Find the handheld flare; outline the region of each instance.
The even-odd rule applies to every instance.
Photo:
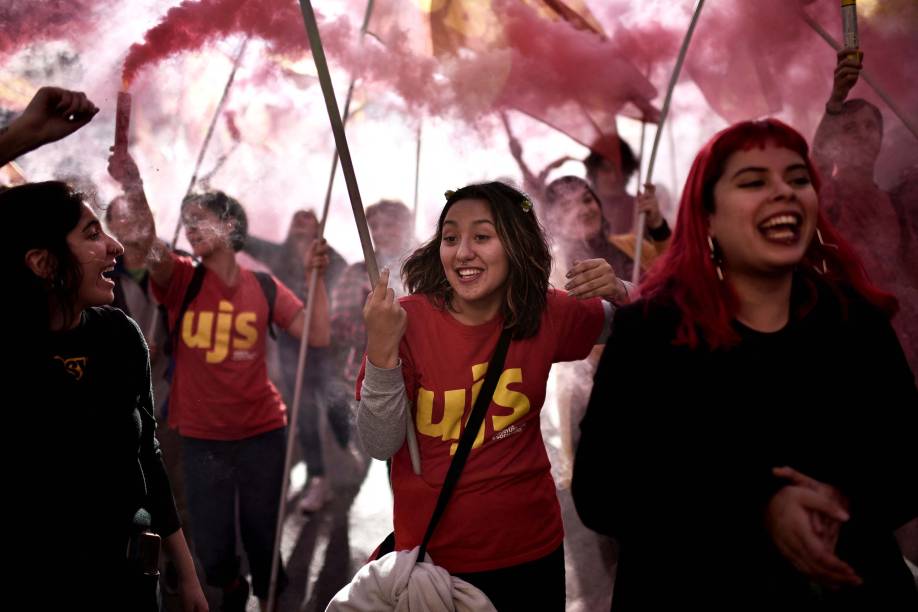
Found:
[[[845,49],[855,51],[859,48],[859,39],[857,25],[857,19],[856,0],[841,0],[841,9],[843,36],[843,44]]]
[[[130,121],[132,99],[130,94],[124,90],[118,93],[116,110],[115,138],[114,143],[115,149],[123,151],[127,149]]]

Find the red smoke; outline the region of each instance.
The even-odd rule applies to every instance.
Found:
[[[767,3],[757,2],[710,3],[704,6],[686,61],[687,74],[697,83],[711,107],[729,122],[776,114],[783,111],[791,114],[803,112],[808,115],[827,98],[831,87],[834,52],[812,32],[799,14],[803,10],[800,0],[773,0]],[[814,15],[830,5],[838,12],[838,1],[813,3],[805,9]]]
[[[892,7],[897,4],[903,9],[899,13],[890,8],[887,12],[880,12],[866,19],[862,18],[859,24],[861,47],[865,54],[864,63],[866,69],[871,72],[878,82],[896,101],[913,121],[918,120],[918,83],[915,78],[918,67],[918,6],[912,3],[906,7],[904,2],[879,5]],[[862,86],[853,93],[867,95]]]
[[[8,55],[27,45],[50,40],[75,40],[78,34],[85,36],[89,26],[95,21],[94,10],[95,0],[68,0],[18,1],[0,3],[0,57]]]
[[[413,52],[415,31],[387,37],[386,47],[369,38],[362,43],[359,31],[344,18],[322,24],[322,41],[330,58],[364,80],[384,84],[388,90],[400,96],[409,108],[440,116],[451,116],[470,122],[498,108],[518,108],[550,123],[588,145],[599,133],[608,133],[614,116],[629,100],[652,116],[649,101],[657,95],[653,87],[619,50],[617,43],[605,40],[591,32],[578,30],[563,21],[553,22],[540,17],[524,5],[498,3],[504,32],[499,46],[476,55],[448,58],[444,62]],[[181,52],[191,51],[228,36],[242,34],[266,40],[274,53],[302,53],[307,47],[306,32],[296,3],[290,0],[202,0],[185,2],[169,10],[163,20],[146,34],[144,43],[132,46],[124,64],[124,82],[131,82],[142,67]],[[656,60],[666,45],[644,45],[641,62]]]
[[[159,24],[146,33],[144,43],[131,46],[124,64],[123,79],[126,84],[130,84],[140,69],[150,63],[155,63],[175,54],[199,49],[207,43],[237,34],[261,38],[270,44],[272,51],[279,53],[288,53],[308,48],[302,17],[297,5],[293,0],[188,0],[170,9]]]
[[[468,53],[453,49],[443,42],[439,59],[416,53],[432,30],[443,25],[405,15],[406,8],[398,8],[400,19],[384,18],[375,23],[374,37],[386,41],[384,50],[370,43],[362,48],[347,47],[344,23],[327,28],[339,35],[323,36],[336,59],[366,79],[386,83],[412,107],[436,115],[450,115],[472,123],[491,111],[511,108],[523,111],[550,124],[587,145],[600,134],[614,131],[613,117],[630,101],[632,114],[639,115],[645,110],[651,118],[655,113],[649,103],[657,94],[652,85],[621,51],[618,40],[606,40],[591,31],[577,29],[568,22],[545,19],[523,3],[496,2],[491,6],[501,31],[477,39],[464,31],[461,43],[474,51]],[[672,45],[648,45],[641,62],[656,61],[661,56],[670,53]]]
[[[773,0],[769,2],[706,3],[701,13],[700,21],[686,59],[686,72],[698,85],[713,110],[730,122],[780,113],[807,134],[812,134],[832,87],[835,52],[802,18],[803,10],[838,40],[842,39],[840,9],[838,0],[819,0],[808,2],[797,0]],[[913,117],[918,109],[918,84],[913,77],[918,66],[918,41],[915,19],[903,19],[904,2],[892,2],[888,6],[899,5],[902,9],[869,12],[866,7],[859,7],[859,24],[861,47],[865,53],[865,67],[882,87]],[[867,85],[861,83],[851,92],[851,97],[864,97],[878,104],[889,121],[896,121]],[[684,29],[689,25],[686,14]]]
[[[504,30],[507,44],[512,51],[510,72],[498,104],[521,110],[552,125],[587,146],[604,134],[616,133],[614,118],[626,104],[632,104],[631,114],[656,120],[657,111],[649,104],[656,96],[656,90],[621,50],[618,41],[605,40],[591,32],[576,29],[564,21],[549,21],[539,17],[533,10],[521,5],[508,5],[505,9]]]
[[[618,25],[632,3],[614,2],[616,29],[607,41],[562,21],[553,22],[540,17],[523,3],[493,2],[503,32],[477,53],[446,54],[440,59],[416,53],[417,41],[430,34],[398,20],[383,44],[364,36],[345,18],[320,24],[328,57],[367,83],[376,83],[402,98],[410,110],[475,122],[483,115],[507,107],[531,113],[583,142],[591,138],[583,130],[606,131],[611,120],[629,101],[646,108],[657,93],[644,74],[665,85],[690,16],[683,6],[677,19],[644,18],[625,27]],[[685,78],[693,78],[714,110],[728,121],[778,113],[810,135],[831,88],[835,52],[801,19],[803,9],[836,35],[841,27],[837,0],[817,0],[803,6],[799,0],[774,0],[768,3],[750,2],[707,3],[686,60]],[[131,80],[142,66],[231,35],[241,34],[265,39],[274,53],[301,55],[308,47],[301,15],[293,0],[203,0],[183,3],[169,11],[161,23],[148,32],[144,43],[132,47],[125,63],[125,78]],[[918,50],[914,27],[903,27],[900,13],[890,11],[860,18],[860,27],[866,67],[912,116],[918,102],[914,72]],[[863,83],[851,95],[877,99]],[[896,121],[880,102],[888,125]]]
[[[713,109],[730,122],[770,115],[780,115],[810,138],[814,132],[832,88],[836,53],[803,18],[803,11],[838,41],[842,40],[840,6],[837,0],[817,0],[804,5],[798,0],[773,0],[768,2],[709,3],[705,5],[686,62],[688,74],[695,80]],[[890,0],[884,3],[858,6],[861,49],[865,52],[864,65],[875,81],[914,121],[918,114],[918,83],[914,78],[918,64],[918,11],[907,2]],[[877,173],[885,183],[898,173],[903,163],[918,151],[914,137],[910,134],[903,140],[898,133],[904,129],[901,122],[862,78],[848,98],[864,98],[875,104],[884,115],[887,137]]]

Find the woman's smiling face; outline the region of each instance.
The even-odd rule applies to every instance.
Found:
[[[78,312],[88,307],[110,304],[114,299],[114,291],[115,284],[109,277],[115,266],[116,258],[124,252],[121,244],[103,231],[99,220],[88,205],[83,204],[81,216],[77,225],[66,237],[67,243],[80,268],[81,278],[76,297],[75,310]]]
[[[766,275],[782,274],[790,271],[802,260],[813,237],[817,223],[818,198],[804,159],[790,149],[769,145],[765,147],[734,152],[727,160],[723,173],[714,186],[714,211],[709,217],[709,232],[719,245],[727,274]]]
[[[498,235],[490,205],[483,199],[464,199],[454,203],[447,212],[441,232],[440,257],[445,276],[453,290],[453,307],[461,311],[466,305],[479,309],[500,305],[504,299],[509,272],[509,259]]]

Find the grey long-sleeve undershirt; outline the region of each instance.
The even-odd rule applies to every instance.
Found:
[[[357,429],[364,448],[371,457],[382,460],[386,460],[395,454],[405,441],[406,431],[406,419],[409,412],[409,401],[406,393],[400,359],[397,367],[386,369],[377,367],[366,359],[365,375],[361,388],[361,395],[357,415]]]
[[[410,402],[407,396],[400,361],[396,367],[387,369],[376,367],[367,359],[357,416],[357,429],[364,448],[371,457],[382,460],[391,458],[404,444],[406,435],[406,420],[409,413]],[[603,300],[605,322],[596,343],[604,344],[611,331],[611,324],[615,309],[614,305]]]

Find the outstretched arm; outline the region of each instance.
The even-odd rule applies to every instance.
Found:
[[[139,237],[137,247],[147,255],[150,274],[154,282],[161,287],[166,287],[171,280],[174,264],[168,245],[156,238],[155,220],[147,200],[139,170],[134,160],[126,149],[112,147],[108,168],[109,174],[121,185],[128,203],[129,216],[136,225],[136,232]]]
[[[834,73],[832,90],[825,106],[825,113],[820,121],[813,139],[813,159],[821,175],[829,176],[835,166],[835,162],[847,153],[833,144],[838,141],[836,137],[844,129],[840,118],[844,110],[844,104],[851,90],[857,82],[861,71],[863,67],[862,62],[863,54],[853,56],[849,50],[838,51],[836,67]]]

